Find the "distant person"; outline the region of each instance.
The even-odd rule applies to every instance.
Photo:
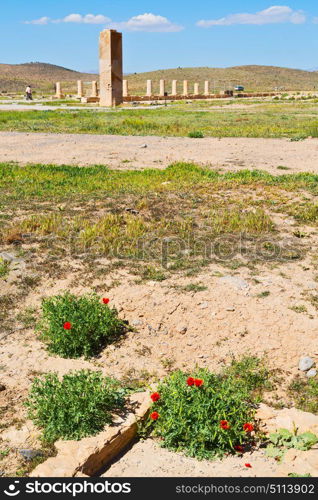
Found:
[[[29,84],[26,88],[26,98],[27,102],[29,100],[33,100],[32,94],[32,90],[30,85]]]

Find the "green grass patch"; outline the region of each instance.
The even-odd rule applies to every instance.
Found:
[[[316,378],[305,379],[300,377],[301,376],[296,376],[293,380],[289,386],[289,393],[294,400],[296,407],[304,411],[310,412],[318,415],[318,379]]]

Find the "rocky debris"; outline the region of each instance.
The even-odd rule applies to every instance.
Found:
[[[313,359],[311,357],[307,356],[304,356],[300,358],[298,367],[300,371],[306,371],[311,369],[314,365],[315,364]]]
[[[133,215],[138,215],[139,213],[139,211],[131,208],[126,208],[125,210]]]
[[[314,369],[310,369],[306,374],[306,375],[308,378],[312,378],[316,376],[317,374],[317,370],[313,368]]]
[[[143,144],[138,147],[142,148],[147,148],[148,147],[147,144]]]
[[[231,285],[233,287],[239,290],[246,290],[249,288],[249,284],[244,280],[241,278],[240,277],[227,275],[219,278],[219,282]]]
[[[31,472],[30,477],[73,477],[79,474],[82,475],[93,476],[117,456],[135,438],[138,428],[138,422],[145,418],[148,413],[151,402],[148,391],[143,393],[137,393],[129,397],[129,406],[133,409],[129,414],[124,417],[117,417],[112,425],[105,428],[104,431],[94,436],[85,438],[78,441],[71,440],[65,441],[59,440],[55,444],[58,454],[54,457],[50,458],[38,466]]]
[[[0,392],[1,392],[6,390],[6,386],[0,383]]]
[[[235,308],[233,307],[228,307],[227,306],[226,311],[230,312],[234,312],[235,310]]]
[[[202,309],[207,309],[209,305],[209,303],[207,302],[204,302],[200,303],[199,307]]]
[[[311,413],[302,411],[295,408],[285,408],[281,410],[277,410],[261,403],[254,417],[260,421],[260,429],[268,433],[275,432],[280,429],[283,428],[293,432],[297,429],[298,434],[309,431],[317,435],[318,435],[318,416]]]
[[[143,322],[141,320],[137,319],[133,320],[131,322],[132,327],[133,326],[142,326],[143,324]]]

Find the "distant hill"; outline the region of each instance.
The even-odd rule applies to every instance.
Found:
[[[33,62],[14,65],[4,64],[0,64],[0,92],[24,92],[25,87],[30,84],[35,88],[41,91],[48,92],[53,92],[55,82],[61,81],[63,90],[69,92],[74,92],[76,88],[76,81],[81,80],[89,82],[98,79],[98,75],[95,74],[83,73],[68,69],[63,67],[45,63]]]
[[[208,67],[186,68],[181,68],[171,69],[128,75],[129,87],[131,93],[139,93],[145,91],[146,83],[146,79],[152,79],[157,85],[155,88],[158,89],[157,82],[161,79],[166,79],[169,91],[172,79],[176,79],[179,83],[179,90],[181,90],[182,80],[189,80],[190,84],[190,89],[194,82],[202,82],[201,87],[203,91],[203,80],[209,80],[212,89],[221,90],[236,85],[242,85],[248,90],[270,91],[276,88],[282,88],[286,90],[311,90],[318,89],[318,72],[308,71],[271,66],[265,66],[252,65],[248,66],[240,66],[225,68],[212,68]]]
[[[194,82],[199,82],[203,91],[203,80],[210,80],[211,89],[220,90],[236,85],[243,85],[247,90],[270,91],[276,88],[284,90],[318,90],[318,71],[308,71],[271,66],[250,65],[225,68],[214,68],[206,67],[169,69],[125,75],[129,82],[129,90],[131,94],[141,94],[145,93],[147,79],[152,79],[154,83],[154,91],[157,92],[159,88],[159,80],[164,78],[167,82],[167,89],[169,93],[172,79],[178,80],[178,89],[181,93],[183,79],[189,80],[190,92]],[[32,62],[16,65],[0,64],[0,92],[23,92],[27,84],[31,84],[35,89],[41,92],[53,92],[55,81],[61,81],[62,89],[67,93],[74,93],[76,89],[76,80],[82,80],[87,83],[98,79],[97,73],[82,73],[59,66],[45,63]]]

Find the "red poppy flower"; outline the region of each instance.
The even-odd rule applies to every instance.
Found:
[[[241,445],[235,445],[234,448],[237,452],[242,453],[244,452],[244,447]]]
[[[252,465],[248,463],[247,464],[246,462],[245,467],[249,468],[252,468]]]
[[[227,420],[221,420],[220,423],[220,427],[224,430],[228,430],[230,427]]]
[[[65,330],[69,330],[73,327],[72,326],[70,322],[65,322],[63,326],[63,327]]]
[[[193,386],[195,382],[194,378],[190,377],[188,377],[187,381],[187,385],[189,386]]]
[[[157,392],[154,393],[150,396],[153,402],[155,402],[159,400],[160,398],[160,394]]]
[[[152,412],[150,415],[150,418],[153,420],[157,420],[159,417],[159,413],[155,411],[156,412]]]
[[[194,382],[195,386],[198,387],[202,386],[204,382],[202,379],[195,379]]]
[[[243,430],[246,432],[251,432],[255,429],[254,428],[253,424],[249,423],[245,423],[243,426]]]
[[[110,300],[109,298],[103,298],[102,300],[104,304],[108,304]]]

